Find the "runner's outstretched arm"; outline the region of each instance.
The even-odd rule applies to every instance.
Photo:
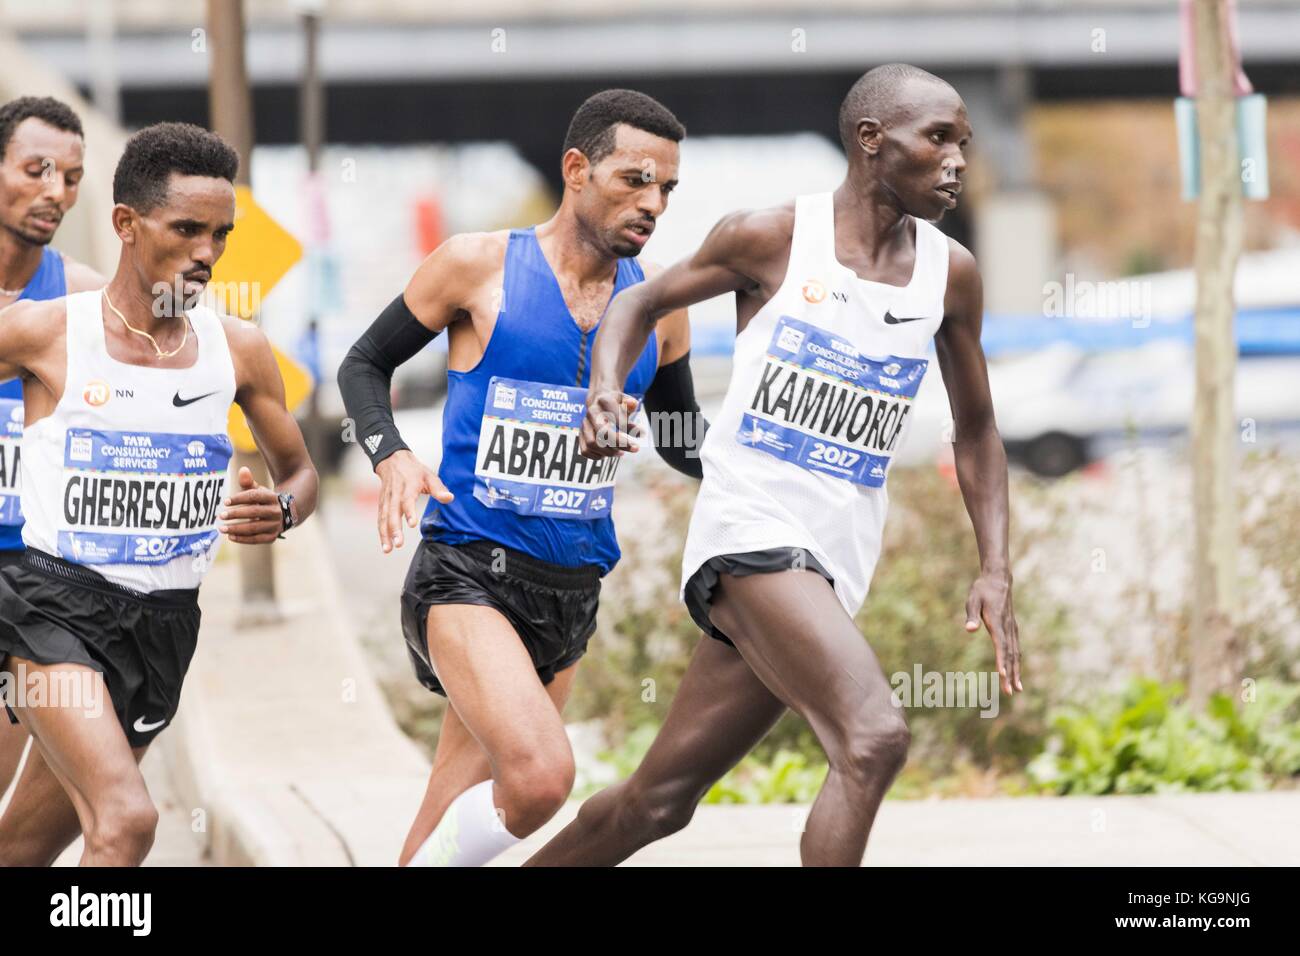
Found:
[[[610,304],[594,343],[587,412],[579,439],[583,454],[592,458],[607,457],[638,449],[636,428],[621,427],[636,403],[622,393],[622,386],[658,322],[668,314],[725,293],[752,288],[756,285],[750,265],[771,243],[769,232],[758,219],[764,214],[745,211],[731,214],[718,222],[695,253],[652,278],[624,289]]]
[[[467,315],[474,289],[501,258],[486,234],[462,234],[451,237],[423,261],[402,293],[381,314],[354,345],[339,368],[338,381],[348,414],[355,422],[359,441],[381,482],[377,521],[381,548],[386,553],[403,544],[403,518],[411,529],[419,522],[418,498],[425,493],[446,504],[454,499],[433,470],[420,462],[401,438],[394,421],[391,397],[391,379],[396,368],[419,352],[436,335]]]
[[[976,632],[982,620],[993,641],[1002,688],[1009,695],[1021,689],[1018,630],[1012,605],[1008,532],[1009,514],[1006,453],[996,426],[985,358],[980,342],[983,309],[981,280],[972,254],[959,244],[950,240],[950,269],[944,320],[936,336],[936,349],[954,421],[954,458],[958,481],[976,536],[981,572],[969,591],[966,630]]]
[[[301,524],[315,509],[318,491],[318,477],[296,422],[286,407],[283,381],[268,341],[260,329],[241,320],[228,319],[228,336],[237,377],[235,401],[243,410],[260,451],[266,460],[274,485],[273,490],[256,486],[248,469],[241,468],[239,478],[240,489],[229,496],[218,518],[228,523],[221,528],[233,543],[258,544],[275,540],[282,529],[282,515],[277,493],[286,492],[293,494],[294,524]]]

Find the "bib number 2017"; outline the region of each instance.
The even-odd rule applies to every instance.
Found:
[[[821,442],[813,442],[814,446],[809,455],[810,459],[844,467],[852,467],[861,459],[861,453],[826,444]]]
[[[542,506],[566,508],[577,508],[581,506],[588,492],[583,491],[555,488],[544,488]]]

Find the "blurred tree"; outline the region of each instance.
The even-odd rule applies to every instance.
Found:
[[[1195,37],[1194,53],[1199,80],[1197,91],[1197,121],[1201,168],[1195,261],[1197,289],[1195,314],[1196,386],[1192,428],[1195,533],[1193,543],[1194,609],[1190,693],[1194,706],[1201,709],[1215,691],[1231,693],[1240,673],[1240,649],[1236,634],[1238,521],[1234,490],[1238,442],[1234,404],[1236,354],[1233,283],[1242,244],[1242,199],[1235,120],[1234,80],[1237,70],[1230,41],[1231,5],[1223,0],[1197,0],[1190,5]]]

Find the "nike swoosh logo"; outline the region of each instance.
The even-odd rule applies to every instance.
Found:
[[[928,318],[928,316],[897,317],[887,311],[884,316],[884,322],[887,324],[899,324]]]
[[[218,393],[214,391],[190,398],[181,398],[178,392],[173,395],[173,405],[176,407],[183,407],[210,396]]]
[[[137,732],[142,733],[146,733],[161,727],[167,722],[165,719],[151,724],[146,724],[143,717],[139,717],[133,724],[133,729]]]

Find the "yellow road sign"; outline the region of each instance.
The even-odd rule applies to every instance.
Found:
[[[235,226],[223,255],[214,268],[211,287],[228,314],[249,320],[260,308],[262,300],[303,255],[302,244],[255,202],[250,187],[236,186],[236,209]],[[272,349],[285,387],[286,405],[291,412],[310,394],[314,383],[306,369],[273,345]],[[232,404],[229,413],[228,428],[231,439],[237,449],[248,452],[256,451],[256,445],[241,408]]]
[[[272,344],[271,346],[284,383],[286,404],[291,413],[310,394],[313,384],[311,376],[307,370]],[[228,430],[233,444],[239,451],[252,452],[256,450],[256,445],[244,415],[238,405],[232,404],[229,411]]]
[[[231,234],[225,252],[213,270],[212,287],[224,303],[226,313],[248,319],[257,311],[262,300],[303,255],[302,245],[254,201],[251,190],[246,186],[237,186],[235,228]]]

